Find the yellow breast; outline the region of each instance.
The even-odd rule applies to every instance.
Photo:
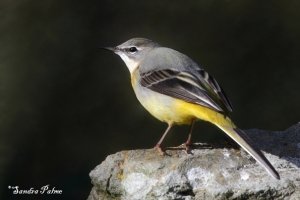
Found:
[[[195,117],[191,115],[192,114],[186,112],[182,112],[183,110],[177,105],[177,101],[181,101],[172,97],[153,91],[147,88],[140,85],[139,82],[139,74],[132,73],[131,80],[132,86],[135,92],[136,96],[145,109],[156,118],[163,122],[179,124],[190,124],[191,122]]]
[[[149,112],[155,117],[161,121],[169,123],[180,124],[190,124],[193,120],[197,118],[206,121],[219,124],[223,124],[232,123],[229,119],[221,113],[215,111],[209,108],[196,104],[191,103],[178,99],[156,92],[144,87],[139,84],[139,75],[137,71],[133,73],[131,78],[132,86],[138,99],[148,112]]]

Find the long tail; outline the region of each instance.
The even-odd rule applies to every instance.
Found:
[[[227,125],[222,125],[214,124],[217,126],[222,130],[230,137],[236,142],[246,151],[263,167],[265,168],[270,175],[277,179],[280,179],[280,177],[278,173],[267,159],[260,150],[256,149],[253,144],[251,140],[248,137],[242,130],[235,127],[225,126]]]
[[[190,113],[196,117],[214,124],[222,130],[231,138],[236,142],[247,152],[263,167],[265,168],[270,175],[277,179],[281,179],[278,173],[263,154],[260,150],[256,149],[254,144],[253,143],[243,131],[235,126],[235,125],[231,120],[231,119],[227,117],[222,114],[205,107],[193,104],[187,103],[182,103],[181,101],[181,106]]]

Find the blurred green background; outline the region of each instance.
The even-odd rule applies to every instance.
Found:
[[[18,185],[21,189],[38,188],[47,184],[63,190],[63,195],[42,197],[56,199],[86,199],[91,188],[88,173],[108,155],[126,149],[151,148],[158,140],[166,126],[150,116],[137,101],[131,88],[128,71],[121,59],[111,53],[100,50],[96,47],[117,45],[133,37],[145,37],[189,55],[193,60],[204,65],[206,70],[215,77],[226,91],[234,106],[233,120],[243,129],[254,128],[277,130],[283,130],[298,122],[300,118],[300,76],[300,36],[300,1],[207,0],[201,1],[142,1],[136,0],[118,1],[114,0],[90,1],[45,0],[41,1],[27,0],[16,1],[2,0],[0,4],[0,199],[13,199],[17,197],[6,187]],[[194,134],[195,141],[212,140],[222,135],[219,130],[203,122],[197,125]],[[188,127],[178,127],[167,139],[165,145],[176,146],[182,143],[187,135]],[[18,197],[22,199],[35,197],[22,195]]]

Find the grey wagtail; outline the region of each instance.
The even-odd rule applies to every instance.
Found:
[[[127,66],[131,75],[131,83],[137,98],[142,105],[156,118],[163,122],[167,123],[168,127],[158,142],[156,148],[161,151],[161,144],[173,125],[178,125],[182,124],[191,125],[191,127],[186,145],[190,145],[191,141],[191,134],[194,122],[198,119],[210,122],[218,127],[237,143],[268,171],[267,172],[275,178],[281,179],[278,173],[266,158],[261,151],[255,148],[251,141],[244,132],[235,125],[229,117],[229,113],[233,111],[231,104],[223,90],[214,78],[205,71],[191,59],[187,56],[175,50],[161,46],[157,43],[145,38],[133,38],[118,46],[114,47],[105,47],[105,49],[110,50],[120,56]]]

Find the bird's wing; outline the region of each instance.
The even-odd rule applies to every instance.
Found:
[[[141,77],[140,82],[142,86],[148,88],[152,90],[169,96],[178,98],[188,102],[201,105],[223,113],[227,114],[232,111],[232,107],[222,88],[218,84],[215,79],[202,69],[199,69],[192,72],[186,71],[180,71],[173,69],[164,69],[162,70],[155,70],[140,74]]]

